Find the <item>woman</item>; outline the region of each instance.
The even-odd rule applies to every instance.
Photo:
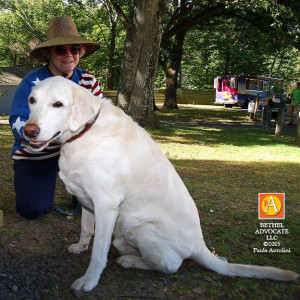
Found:
[[[23,128],[29,117],[28,97],[33,86],[37,85],[41,81],[52,76],[62,76],[90,90],[90,92],[96,96],[102,97],[102,93],[98,83],[93,75],[77,67],[80,58],[86,57],[91,54],[99,48],[98,44],[79,36],[74,22],[72,17],[54,17],[50,23],[47,35],[47,41],[39,45],[32,50],[29,57],[33,60],[48,63],[45,66],[35,70],[28,74],[22,81],[18,87],[14,96],[9,120],[15,140],[11,153],[11,156],[14,161],[14,185],[16,196],[16,209],[19,214],[28,219],[36,219],[52,210],[57,176],[58,172],[58,159],[60,150],[60,146],[56,144],[52,144],[41,152],[33,152],[26,145],[26,139],[23,138]]]

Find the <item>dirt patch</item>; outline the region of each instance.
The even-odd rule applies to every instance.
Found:
[[[4,216],[4,226],[0,234],[0,299],[77,299],[70,289],[70,285],[86,271],[90,260],[91,250],[79,255],[71,254],[67,251],[69,245],[78,241],[80,226],[80,216],[70,219],[55,212],[35,221],[26,220],[13,213],[8,214]],[[83,295],[83,299],[178,299],[180,295],[173,284],[171,275],[167,275],[154,272],[146,272],[135,270],[124,270],[115,263],[118,254],[113,247],[109,254],[107,267],[103,273],[98,286],[87,295]],[[188,299],[194,299],[191,294]]]
[[[19,299],[53,299],[58,300],[78,299],[70,289],[70,285],[78,278],[83,275],[90,261],[91,249],[80,255],[71,254],[66,250],[70,244],[78,241],[80,226],[80,216],[71,219],[54,212],[36,221],[27,221],[12,212],[5,215],[5,225],[0,234],[0,299],[8,299],[12,300]],[[191,300],[202,299],[217,299],[209,294],[211,290],[216,290],[219,299],[235,299],[237,287],[241,298],[252,299],[251,292],[254,288],[263,291],[267,283],[275,291],[276,299],[296,299],[299,291],[298,283],[290,284],[250,279],[232,278],[214,273],[201,268],[197,263],[187,260],[175,274],[168,275],[155,272],[140,271],[132,269],[126,270],[119,267],[114,260],[119,256],[115,249],[111,248],[109,253],[107,266],[102,275],[99,284],[92,292],[82,295],[82,299],[98,300],[105,299],[171,299],[187,299]],[[244,286],[251,286],[251,289],[241,289],[240,284],[245,281],[249,283]],[[264,298],[264,294],[260,295]]]

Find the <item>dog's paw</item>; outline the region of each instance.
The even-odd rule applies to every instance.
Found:
[[[125,255],[120,257],[116,259],[117,264],[124,268],[134,268],[144,270],[155,270],[155,268],[151,268],[148,264],[147,265],[144,261],[140,256],[130,255]]]
[[[124,268],[128,268],[127,269],[132,267],[132,260],[130,258],[129,259],[127,255],[119,257],[116,259],[116,263],[120,266]]]
[[[72,253],[79,254],[87,250],[88,249],[88,245],[85,245],[78,243],[74,244],[73,244],[69,246],[68,251]]]
[[[93,289],[97,286],[98,282],[98,280],[94,278],[89,278],[89,276],[85,275],[75,281],[71,286],[71,289],[75,291],[76,294],[83,292],[81,291],[87,292],[91,291]]]

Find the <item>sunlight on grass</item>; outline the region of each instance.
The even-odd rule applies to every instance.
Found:
[[[163,152],[171,159],[208,160],[234,161],[253,162],[262,162],[264,161],[300,163],[300,148],[294,147],[294,137],[289,135],[279,138],[257,131],[251,130],[232,130],[210,129],[198,127],[188,128],[181,128],[174,126],[166,126],[158,130],[149,130],[149,132],[158,143]]]
[[[180,105],[181,109],[177,110],[162,110],[156,113],[160,119],[164,121],[178,121],[183,122],[187,121],[192,122],[204,122],[204,121],[209,123],[222,122],[234,124],[240,122],[248,122],[249,118],[249,114],[246,110],[242,110],[239,108],[230,109],[218,106],[192,105]]]
[[[0,136],[11,136],[12,134],[10,130],[9,128],[9,131],[7,126],[4,127],[3,125],[1,128],[0,126]]]
[[[158,130],[148,130],[152,136],[159,144],[162,150],[170,159],[209,160],[252,162],[283,162],[300,163],[300,148],[295,147],[294,143],[295,135],[291,133],[284,132],[283,136],[279,138],[274,136],[274,133],[266,133],[258,129],[238,129],[230,126],[237,123],[249,124],[249,113],[245,110],[238,108],[234,108],[230,109],[218,106],[204,105],[193,106],[185,105],[180,105],[180,110],[163,110],[158,113],[159,118],[164,122],[170,122]],[[206,126],[188,127],[178,126],[176,122],[180,123],[185,122],[205,122]],[[215,128],[209,125],[213,123],[224,123],[229,125],[229,128]]]
[[[179,159],[202,160],[212,160],[233,161],[256,162],[270,161],[277,162],[290,162],[294,163],[296,162],[300,163],[300,151],[293,151],[286,147],[278,147],[254,146],[250,149],[246,149],[242,147],[234,146],[224,146],[214,147],[195,145],[188,145],[173,143],[167,142],[169,143],[159,143],[160,147],[165,154],[171,159]]]

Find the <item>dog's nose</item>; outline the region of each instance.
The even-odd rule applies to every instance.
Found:
[[[30,124],[26,124],[24,128],[24,134],[28,137],[32,138],[37,136],[38,135],[40,131],[39,127],[35,124],[34,124],[28,123]]]

